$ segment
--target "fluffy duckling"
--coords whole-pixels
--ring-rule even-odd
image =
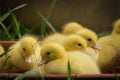
[[[0,45],[0,56],[3,52],[4,54],[4,49],[2,45]],[[2,67],[3,57],[4,56],[0,57],[0,67]]]
[[[88,55],[90,55],[94,60],[95,58],[95,62],[97,58],[94,57],[97,57],[95,53],[96,53],[95,50],[93,54],[93,51],[88,51],[92,49],[88,49],[87,46],[86,40],[82,37],[78,35],[73,34],[66,36],[63,35],[58,33],[56,35],[56,33],[52,35],[47,37],[47,38],[44,39],[42,44],[44,44],[50,42],[55,42],[63,45],[66,50],[69,51],[76,51],[76,50],[84,52],[89,53]],[[86,49],[87,47],[87,51]]]
[[[67,36],[66,37],[63,42],[63,44],[62,44],[67,51],[80,51],[85,53],[89,55],[89,57],[90,55],[92,59],[96,62],[97,58],[98,60],[99,53],[97,52],[98,51],[90,47],[87,47],[87,43],[86,39],[85,39],[82,37],[78,35],[72,34]]]
[[[67,74],[67,70],[68,60],[69,58],[71,70],[72,75],[73,74],[100,74],[99,68],[98,68],[96,64],[90,57],[90,56],[87,55],[81,52],[81,55],[80,52],[71,52],[67,53],[63,46],[59,44],[55,43],[49,43],[47,44],[42,46],[41,50],[42,62],[41,60],[39,64],[38,62],[38,66],[42,65],[42,64],[46,63],[45,68],[45,69],[47,73],[58,74]]]
[[[120,19],[114,22],[114,26],[113,30],[111,34],[111,41],[113,44],[113,45],[115,48],[117,52],[117,65],[120,65]]]
[[[35,67],[36,66],[37,68],[37,61],[40,60],[41,60],[40,50],[41,48],[39,44],[37,43],[37,39],[35,37],[31,36],[25,36],[23,37],[9,48],[10,49],[12,50],[8,53],[7,57],[8,56],[10,56],[9,61],[8,59],[8,64],[7,64],[10,70],[10,72],[23,72],[31,69]]]
[[[102,50],[98,52],[100,53],[99,56],[98,61],[97,62],[99,66],[103,72],[108,72],[112,70],[113,70],[116,65],[120,65],[119,62],[120,62],[119,57],[120,59],[120,51],[119,46],[120,48],[120,41],[119,43],[120,39],[120,20],[117,20],[114,25],[114,26],[113,30],[111,34],[100,38],[97,43],[101,46]]]
[[[0,54],[4,52],[4,49],[2,45],[0,45]]]
[[[54,34],[49,35],[42,41],[42,45],[43,44],[51,42],[62,43],[66,36],[62,34],[58,33],[54,33]]]
[[[107,36],[100,38],[97,43],[100,45],[102,49],[99,51],[99,57],[97,61],[97,63],[103,73],[105,72],[109,72],[115,67],[116,63],[117,52],[116,52],[115,48],[112,43],[111,38],[110,36]]]
[[[91,30],[86,28],[83,29],[78,31],[77,30],[76,34],[81,36],[85,38],[87,42],[88,46],[89,47],[90,47],[100,50],[101,49],[99,45],[96,43],[98,38],[97,39],[97,34]]]
[[[68,35],[73,34],[78,31],[84,28],[83,27],[83,26],[76,22],[71,22],[67,23],[65,26],[64,24],[63,30],[63,34]]]
[[[74,51],[78,50],[81,51],[85,51],[86,47],[87,49],[87,44],[85,39],[82,37],[81,36],[72,34],[73,35],[70,35],[66,36],[64,40],[63,41],[63,45],[67,51]]]

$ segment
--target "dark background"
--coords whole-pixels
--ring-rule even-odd
[[[56,29],[61,31],[62,27],[62,25],[70,21],[76,21],[85,26],[89,28],[94,30],[94,31],[98,33],[106,31],[108,31],[112,30],[112,23],[120,17],[120,0],[57,0],[57,2],[51,16],[49,20],[53,26],[55,26]],[[8,11],[8,10],[13,8],[21,4],[23,4],[25,3],[29,5],[25,7],[16,11],[15,10],[15,14],[20,21],[28,27],[32,27],[32,26],[40,23],[41,21],[41,19],[32,8],[33,7],[35,7],[39,9],[45,16],[47,15],[51,5],[52,1],[53,0],[0,0],[0,13],[3,14]],[[8,19],[6,23],[6,24],[10,22],[11,20]]]

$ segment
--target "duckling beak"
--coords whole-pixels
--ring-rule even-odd
[[[38,66],[40,66],[46,63],[47,61],[43,59],[38,63]]]
[[[101,50],[101,47],[96,43],[91,47],[98,50]]]
[[[25,59],[26,63],[30,64],[31,62],[31,58],[29,57],[25,57]]]

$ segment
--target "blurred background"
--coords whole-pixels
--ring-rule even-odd
[[[49,21],[54,27],[56,29],[59,31],[61,31],[62,27],[65,23],[67,23],[71,21],[75,21],[78,22],[84,26],[89,28],[93,30],[98,33],[106,31],[108,31],[112,30],[112,23],[120,17],[120,0],[57,0],[54,8],[53,9],[49,19]],[[42,19],[39,17],[38,16],[33,8],[34,7],[41,11],[44,16],[46,17],[50,9],[52,2],[52,0],[6,0],[0,0],[0,11],[1,15],[8,11],[10,9],[12,9],[19,5],[23,4],[27,4],[29,5],[21,9],[15,11],[14,13],[16,17],[21,23],[25,25],[24,27],[28,27],[31,28],[32,26],[40,24]],[[3,23],[8,24],[11,22],[11,19],[7,18],[7,20]],[[39,29],[37,29],[36,28],[35,33],[39,33]]]

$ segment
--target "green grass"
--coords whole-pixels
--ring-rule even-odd
[[[49,27],[50,28],[52,32],[56,32],[56,31],[52,25],[43,15],[39,10],[35,8],[36,13],[37,11],[38,16],[40,16]],[[43,27],[42,25],[41,27]]]
[[[2,72],[4,68],[5,67],[7,62],[10,57],[9,55],[5,60],[5,61],[2,62],[2,65],[0,65],[0,72]],[[4,56],[10,51],[12,50],[6,50],[6,51],[0,54],[0,59]]]
[[[98,34],[98,38],[102,37],[106,35],[108,35],[112,32],[108,31],[105,31],[107,32],[103,32]]]
[[[25,25],[19,22],[21,21],[18,21],[14,13],[14,11],[15,11],[28,5],[26,4],[19,5],[18,7],[17,7],[11,10],[10,10],[3,15],[1,15],[0,20],[0,25],[2,28],[0,31],[1,34],[4,34],[2,35],[0,35],[0,40],[5,40],[3,41],[8,40],[17,40],[21,38],[21,36],[23,36],[25,34],[34,34],[35,29],[39,29],[40,27],[40,33],[39,35],[42,40],[47,34],[48,34],[46,30],[47,26],[50,30],[51,33],[56,32],[55,28],[54,28],[50,22],[48,21],[50,17],[50,15],[51,15],[54,8],[57,0],[52,0],[51,6],[48,13],[47,17],[45,17],[42,13],[41,11],[36,8],[34,8],[35,11],[37,15],[41,18],[42,18],[41,25],[39,25],[37,24],[28,29],[28,27],[24,26]],[[4,22],[9,16],[12,17],[11,22],[12,20],[11,24],[7,25],[4,24]]]
[[[71,80],[71,70],[69,58],[68,59],[68,80]]]
[[[46,30],[45,32],[46,26],[46,21],[43,21],[46,19],[43,19],[42,23],[41,21],[41,26],[42,26],[40,30],[41,30],[41,34],[40,32],[42,38],[44,38],[46,33],[45,34]],[[54,8],[56,4],[56,0],[52,0],[51,8],[49,10],[48,14],[46,18],[47,22],[49,20],[50,16],[51,15]],[[40,13],[41,12],[37,10],[36,12],[37,12],[40,17],[44,18],[44,16]],[[55,31],[53,27],[52,28],[50,27],[53,31]]]
[[[40,37],[44,38],[47,33],[46,34],[46,29],[47,27],[50,28],[51,31],[54,32],[56,31],[50,22],[48,21],[52,12],[53,8],[54,9],[56,2],[56,0],[52,0],[52,2],[51,7],[47,16],[48,17],[43,16],[42,12],[41,12],[35,8],[35,10],[39,17],[42,18],[43,21],[42,22],[41,26],[37,25],[31,26],[33,27],[29,29],[23,24],[18,20],[17,19],[14,13],[14,11],[19,10],[17,9],[24,8],[26,5],[27,7],[27,4],[23,4],[18,6],[15,8],[10,10],[4,14],[2,16],[0,13],[0,27],[2,27],[2,29],[0,29],[0,34],[3,34],[1,35],[0,36],[0,40],[6,41],[6,40],[10,41],[13,40],[17,40],[21,38],[24,34],[34,34],[34,30],[39,27],[40,27],[41,32],[40,35],[39,33]],[[19,76],[14,79],[17,80],[22,80],[32,74],[38,76],[39,78],[40,76],[42,80],[44,80],[44,79],[43,75],[39,72],[32,70],[28,71],[25,71],[27,72],[23,73]],[[8,56],[3,63],[4,64],[0,67],[0,71],[2,71],[4,67],[4,65],[5,67],[8,60],[9,60],[10,56]],[[11,23],[8,25],[4,24],[4,22],[9,16],[11,20]],[[9,51],[10,50],[6,51],[2,54],[0,55],[0,59],[1,58],[9,52]],[[11,75],[11,74],[12,73],[8,74]],[[8,79],[7,77],[6,80]]]
[[[22,35],[20,30],[20,26],[21,26],[19,21],[18,23],[18,21],[13,13],[11,14],[15,25],[14,24],[14,28],[18,37],[21,38]]]
[[[0,32],[2,32],[3,35],[0,36],[1,41],[3,37],[4,40],[15,40],[13,39],[15,38],[13,34],[10,33],[8,28],[12,26],[13,25],[11,25],[7,27],[3,22],[4,21],[11,15],[11,13],[17,10],[26,6],[28,4],[23,4],[21,5],[20,5],[15,8],[11,10],[10,10],[0,17],[0,24],[2,28]],[[14,22],[16,22],[14,17],[13,21]],[[15,17],[13,15],[11,16]],[[18,27],[18,25],[15,26]],[[6,38],[7,36],[7,39]]]
[[[13,80],[22,80],[31,75],[36,75],[34,76],[38,77],[36,76],[41,77],[41,80],[45,80],[41,73],[37,71],[31,70],[28,71],[20,75]]]

